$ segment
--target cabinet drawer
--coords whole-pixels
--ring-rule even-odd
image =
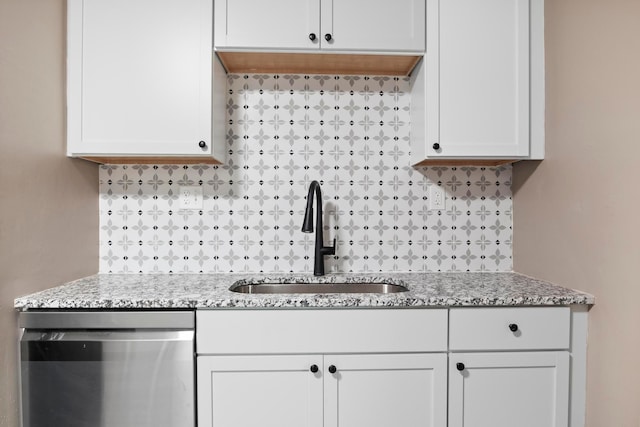
[[[198,354],[256,354],[398,352],[424,352],[447,351],[447,309],[365,309],[343,310],[201,310],[196,312],[196,346]]]
[[[522,308],[462,308],[450,310],[450,327],[449,346],[450,350],[513,350],[536,349],[565,349],[570,347],[570,309],[566,307],[524,307]]]

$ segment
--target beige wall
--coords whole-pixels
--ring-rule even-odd
[[[12,307],[15,297],[96,272],[98,257],[98,181],[96,164],[64,158],[64,52],[65,0],[0,0],[0,427],[17,427],[16,335],[15,314]]]
[[[514,270],[552,280],[556,283],[590,292],[596,296],[596,306],[591,310],[588,358],[587,425],[591,427],[640,427],[640,202],[640,0],[546,0],[546,70],[547,74],[546,159],[539,163],[519,163],[514,168]]]

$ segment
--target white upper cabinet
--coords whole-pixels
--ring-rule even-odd
[[[215,0],[215,47],[234,48],[284,49],[319,49],[320,15],[320,4],[318,0]]]
[[[213,163],[224,160],[224,110],[226,75],[212,52],[213,0],[68,0],[68,146],[68,155],[98,160],[126,158],[138,160],[145,157],[157,159],[186,157]]]
[[[222,50],[244,49],[316,51],[320,49],[334,51],[423,53],[425,46],[425,0],[400,0],[390,1],[374,0],[215,0],[215,47]]]
[[[512,160],[543,157],[544,143],[544,65],[543,0],[427,0],[427,49],[423,62],[414,70],[412,96],[412,164],[418,164],[425,160],[460,159],[470,158]]]
[[[381,51],[410,52],[417,53],[424,52],[425,46],[425,0],[396,0],[392,1],[374,0],[321,0],[321,7],[322,18],[321,23],[321,41],[323,49],[340,51]]]

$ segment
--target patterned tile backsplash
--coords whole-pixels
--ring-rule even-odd
[[[326,272],[512,271],[512,232],[511,165],[497,168],[465,167],[436,167],[412,168],[409,164],[409,80],[393,77],[270,75],[228,75],[227,129],[228,159],[224,166],[194,165],[104,165],[100,171],[100,273],[313,272],[314,235],[300,232],[310,181],[319,180],[323,191],[325,242],[338,241],[336,255],[325,259]],[[203,210],[181,210],[178,203],[179,186],[203,186]],[[429,210],[428,189],[436,184],[446,189],[446,207],[443,211]]]

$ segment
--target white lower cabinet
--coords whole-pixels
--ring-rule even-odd
[[[565,427],[569,425],[569,403],[571,328],[571,309],[567,307],[535,307],[501,308],[474,307],[470,308],[451,308],[449,315],[449,427]]]
[[[198,425],[217,427],[252,427],[256,426],[291,427],[358,427],[362,426],[379,427],[394,425],[425,427],[446,427],[446,353],[432,354],[369,354],[347,355],[279,355],[206,356],[198,358]]]
[[[587,307],[471,307],[445,309],[259,310],[200,310],[196,316],[198,407],[198,426],[203,427],[389,427],[584,427],[584,403]]]
[[[197,363],[198,403],[198,425],[202,427],[206,426],[225,427],[253,427],[257,426],[290,427],[322,427],[323,395],[322,373],[319,371],[322,364],[322,355],[243,355],[241,356],[210,356],[198,357]],[[312,366],[317,366],[319,370],[315,374],[310,370]]]
[[[196,329],[198,401],[198,426],[203,427],[364,427],[402,426],[407,427],[446,427],[447,407],[447,309],[391,309],[291,310],[201,310],[196,313]]]
[[[446,398],[447,378],[446,371],[447,357],[445,353],[428,354],[328,355],[324,357],[325,370],[324,385],[324,427],[386,427],[390,426],[421,427],[446,426]],[[333,366],[336,370],[333,374],[328,370]]]
[[[566,427],[568,423],[569,397],[569,351],[543,352],[526,352],[450,354],[449,367],[449,427]]]

